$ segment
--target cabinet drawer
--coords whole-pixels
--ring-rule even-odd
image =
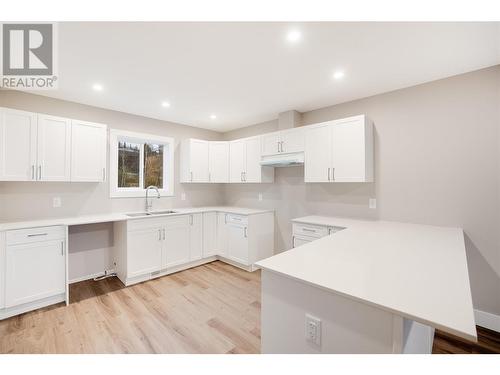
[[[6,231],[6,245],[20,244],[61,239],[65,239],[66,231],[64,226],[53,226],[49,227],[44,227],[25,229]]]
[[[304,235],[316,238],[318,238],[329,235],[328,234],[328,228],[326,227],[314,225],[298,223],[294,223],[293,226],[293,234],[296,235]]]
[[[248,223],[248,218],[249,217],[240,215],[232,214],[226,214],[226,222],[229,223],[236,224],[247,225]]]

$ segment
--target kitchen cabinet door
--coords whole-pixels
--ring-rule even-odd
[[[185,215],[183,216],[173,217],[165,220],[164,246],[164,268],[172,267],[186,263],[188,263],[190,259],[190,222],[189,215]]]
[[[304,138],[305,134],[304,129],[298,128],[287,130],[281,132],[281,148],[280,146],[281,153],[286,153],[303,152],[305,147],[304,142]]]
[[[6,250],[5,279],[5,307],[11,307],[43,299],[64,293],[66,289],[66,281],[65,240],[51,240],[53,241],[35,242],[31,243],[7,246]]]
[[[246,139],[246,166],[243,178],[244,182],[253,183],[258,183],[262,182],[262,166],[260,165],[261,157],[261,146],[260,137],[253,138]]]
[[[63,118],[45,115],[38,115],[38,143],[37,147],[38,175],[38,179],[42,181],[70,181],[71,161],[71,120]]]
[[[203,259],[211,256],[217,255],[217,212],[204,212],[203,215]]]
[[[360,118],[352,121],[342,122],[332,126],[332,181],[339,182],[365,182],[371,179],[366,173],[367,151],[367,142],[371,142],[367,136],[364,119]]]
[[[190,223],[190,261],[198,260],[203,257],[203,214],[199,213],[200,214],[195,214],[189,215]]]
[[[279,154],[280,152],[280,140],[281,142],[280,132],[274,132],[276,133],[271,133],[262,135],[261,138],[261,155],[264,156]]]
[[[106,125],[74,120],[72,120],[71,127],[71,182],[101,182],[105,181],[106,171],[107,129]]]
[[[198,140],[192,139],[190,147],[190,161],[192,177],[192,182],[209,182],[209,177],[208,175],[209,167],[208,163],[209,159],[209,155],[208,142],[203,140]]]
[[[230,182],[236,183],[243,182],[243,173],[245,172],[246,164],[246,140],[238,140],[236,141],[230,141]]]
[[[305,159],[304,174],[305,182],[330,182],[331,174],[332,138],[331,123],[326,123],[323,125],[311,128],[306,130],[305,137]]]
[[[36,165],[37,115],[33,113],[29,112],[13,110],[5,108],[0,108],[0,181],[27,181],[36,180],[35,169]]]
[[[163,244],[162,239],[162,231],[160,227],[156,226],[150,228],[140,229],[128,232],[127,255],[127,277],[130,278],[157,271],[162,270],[162,248]]]
[[[238,225],[231,224],[227,224],[227,236],[228,240],[227,251],[227,257],[235,261],[246,265],[249,263],[248,244],[247,231],[247,227]]]
[[[229,182],[229,142],[209,142],[209,182],[216,183],[225,183]]]
[[[219,212],[217,215],[217,255],[225,256],[227,252],[228,243],[227,232],[227,225],[226,216],[227,214]]]

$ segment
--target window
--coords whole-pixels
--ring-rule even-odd
[[[145,188],[152,185],[158,187],[161,196],[173,196],[173,160],[174,140],[170,138],[138,133],[129,132],[112,129],[110,133],[110,197],[141,197],[145,195]]]

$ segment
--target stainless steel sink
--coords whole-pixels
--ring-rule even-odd
[[[150,213],[142,212],[138,212],[140,213],[127,213],[126,216],[133,217],[137,217],[146,216],[150,215]]]
[[[143,212],[131,213],[127,213],[126,216],[133,217],[151,216],[155,215],[159,215],[172,214],[177,212],[178,211],[168,210],[164,210],[162,211]]]
[[[154,211],[149,213],[149,215],[157,215],[170,214],[177,213],[177,211],[169,210],[165,210],[163,211]]]

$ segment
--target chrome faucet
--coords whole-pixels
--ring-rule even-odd
[[[148,195],[149,190],[152,189],[156,190],[158,200],[161,196],[158,187],[151,185],[146,188],[146,212],[149,213],[152,207],[152,200],[149,200]]]

